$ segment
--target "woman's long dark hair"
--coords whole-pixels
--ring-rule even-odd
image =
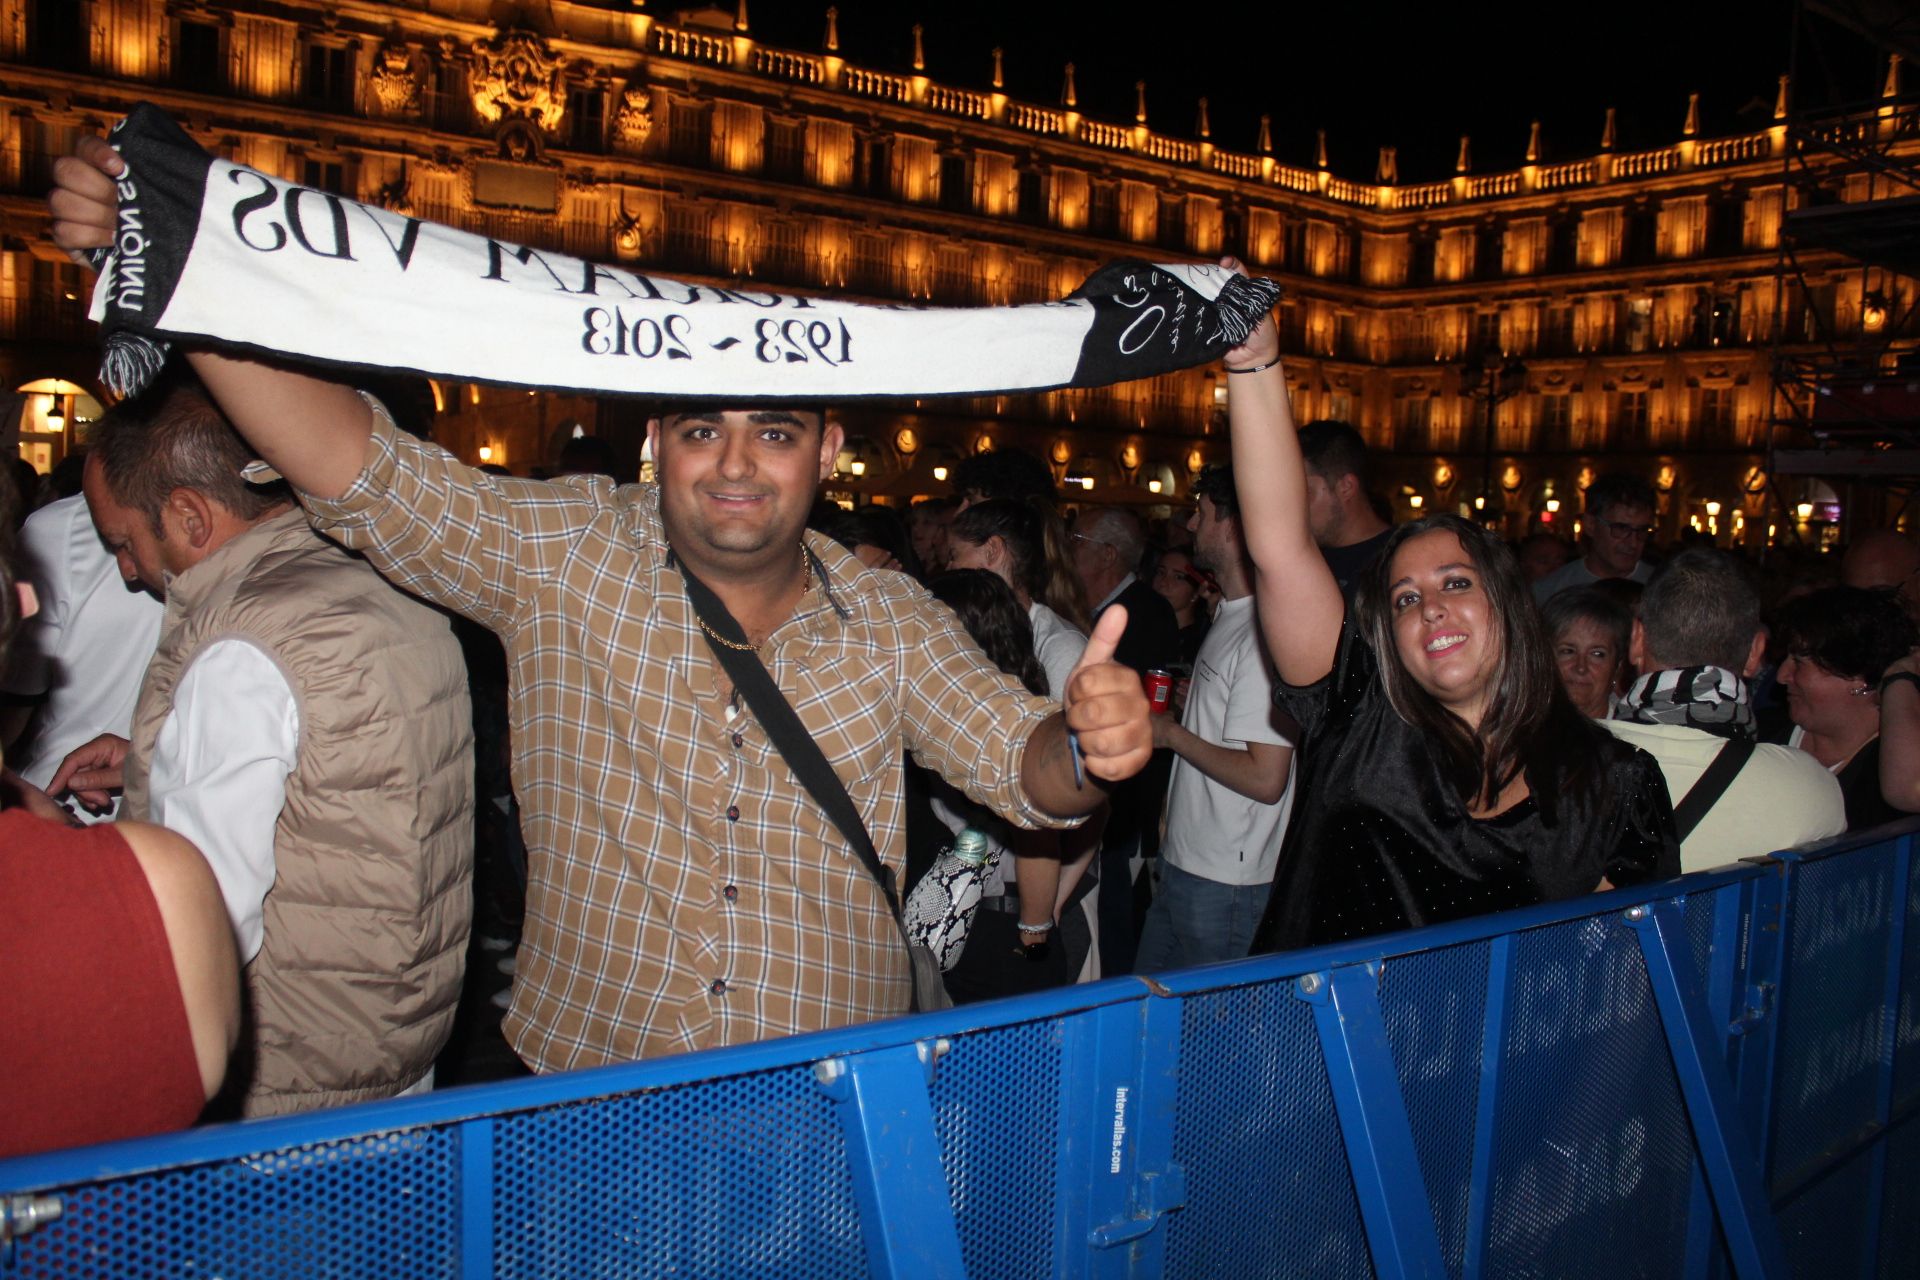
[[[1032,694],[1045,697],[1049,692],[1046,673],[1036,655],[1031,624],[1010,587],[996,574],[988,570],[966,569],[943,572],[930,580],[927,587],[934,596],[952,609],[989,659],[1003,671],[1019,680]]]
[[[1508,548],[1474,523],[1442,513],[1396,527],[1358,591],[1356,621],[1374,649],[1389,703],[1401,718],[1420,732],[1433,748],[1443,774],[1467,803],[1490,803],[1524,770],[1543,813],[1553,813],[1556,790],[1571,789],[1576,799],[1591,800],[1604,771],[1591,728],[1566,699],[1552,655],[1552,647],[1517,564]],[[1500,651],[1494,689],[1477,732],[1423,689],[1401,663],[1395,642],[1390,595],[1396,554],[1410,540],[1430,532],[1453,533],[1478,573],[1492,619],[1498,623]]]
[[[1070,549],[1065,525],[1050,505],[1039,499],[1015,500],[997,499],[971,505],[956,516],[948,534],[975,546],[984,546],[990,538],[1000,536],[1010,555],[1013,577],[1030,598],[1044,604],[1068,623],[1086,633],[1091,627],[1085,600],[1076,574],[1072,571]]]

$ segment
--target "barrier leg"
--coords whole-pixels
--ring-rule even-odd
[[[1481,1074],[1476,1106],[1472,1173],[1462,1275],[1477,1276],[1487,1273],[1489,1237],[1492,1211],[1493,1166],[1507,1023],[1507,1007],[1513,972],[1513,934],[1502,934],[1488,942],[1488,979],[1482,1035]]]
[[[461,1170],[459,1189],[461,1242],[460,1259],[461,1276],[469,1280],[481,1280],[494,1274],[494,1210],[495,1192],[493,1176],[494,1122],[490,1116],[462,1122],[459,1127]]]
[[[1780,1237],[1765,1194],[1760,1164],[1741,1117],[1723,1051],[1700,983],[1684,957],[1684,917],[1679,903],[1668,901],[1629,909],[1625,917],[1635,929],[1694,1134],[1696,1146],[1738,1276],[1743,1280],[1786,1279],[1788,1272]]]
[[[923,1042],[868,1051],[815,1063],[815,1075],[836,1103],[847,1145],[870,1269],[877,1280],[964,1280],[964,1267],[927,1086],[940,1044]]]
[[[1298,978],[1295,992],[1312,1006],[1376,1273],[1385,1280],[1419,1277],[1444,1280],[1449,1276],[1440,1254],[1437,1233],[1378,999],[1379,964],[1375,963],[1335,967],[1330,975],[1310,974]]]
[[[1878,1274],[1887,1179],[1888,1142],[1887,1131],[1892,1122],[1898,1047],[1898,1030],[1912,865],[1913,836],[1903,838],[1893,859],[1891,900],[1893,908],[1882,997],[1882,1024],[1879,1037],[1880,1059],[1876,1095],[1875,1121],[1880,1134],[1874,1142],[1867,1207],[1864,1220],[1871,1235],[1870,1248],[1863,1251],[1869,1276]]]
[[[1060,1215],[1054,1275],[1071,1280],[1115,1280],[1164,1274],[1166,1246],[1165,1216],[1185,1204],[1185,1172],[1171,1159],[1179,1074],[1181,1001],[1151,998],[1087,1011],[1068,1023],[1062,1062],[1062,1143],[1056,1183]]]

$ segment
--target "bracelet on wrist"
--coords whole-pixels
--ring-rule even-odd
[[[1038,924],[1030,924],[1023,922],[1017,922],[1017,931],[1027,935],[1042,935],[1050,932],[1055,926],[1053,920]]]
[[[1277,355],[1274,359],[1258,365],[1240,368],[1224,365],[1222,366],[1229,375],[1249,374],[1257,373],[1274,367],[1282,361]]]
[[[1900,682],[1908,682],[1914,684],[1915,688],[1920,688],[1920,675],[1913,672],[1901,671],[1884,675],[1878,686],[1879,693],[1884,694],[1890,685]]]

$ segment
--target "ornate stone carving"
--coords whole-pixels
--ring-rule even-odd
[[[473,44],[469,80],[474,108],[481,119],[491,123],[512,119],[530,120],[546,132],[556,130],[565,112],[566,102],[561,77],[567,59],[549,51],[537,36],[524,32],[507,32],[493,41],[477,41]]]
[[[613,142],[617,151],[636,152],[641,150],[651,134],[654,124],[650,93],[646,88],[630,87],[622,92],[621,103],[613,118]]]
[[[422,105],[423,75],[419,60],[413,52],[405,47],[388,44],[382,47],[375,56],[371,82],[374,95],[384,113],[396,116],[418,115]]]
[[[411,215],[414,209],[407,166],[403,160],[400,171],[393,181],[380,186],[374,193],[374,203],[386,210],[403,215]]]

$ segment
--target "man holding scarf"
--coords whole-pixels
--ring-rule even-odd
[[[735,1043],[899,1014],[909,1007],[908,961],[881,891],[797,781],[713,658],[710,643],[756,651],[846,787],[886,863],[902,865],[900,746],[1009,819],[1026,826],[1070,826],[1147,761],[1152,735],[1138,678],[1110,658],[1125,619],[1118,610],[1095,634],[1059,706],[1030,696],[982,656],[950,613],[898,575],[872,573],[827,540],[805,536],[805,514],[841,448],[842,431],[814,407],[677,403],[649,422],[658,486],[617,486],[602,476],[573,476],[552,484],[488,476],[396,431],[379,403],[317,377],[196,349],[188,357],[227,415],[271,467],[296,487],[315,527],[362,553],[397,585],[477,620],[500,634],[512,664],[513,778],[526,807],[530,873],[527,927],[506,1034],[536,1070],[559,1070]],[[55,242],[74,252],[112,241],[121,158],[96,138],[56,165]],[[687,577],[703,582],[739,629],[693,609]]]
[[[1651,753],[1661,766],[1679,820],[1695,787],[1704,787],[1695,805],[1711,800],[1682,837],[1682,871],[1697,871],[1839,834],[1847,826],[1839,784],[1806,753],[1755,741],[1754,716],[1747,681],[1758,669],[1767,643],[1758,596],[1742,565],[1724,552],[1694,547],[1673,557],[1654,574],[1645,591],[1632,632],[1630,655],[1640,676],[1606,725],[1616,736]],[[1717,796],[1711,795],[1717,777],[1703,781],[1730,746],[1739,750],[1719,766],[1723,774],[1749,746],[1752,752]]]

